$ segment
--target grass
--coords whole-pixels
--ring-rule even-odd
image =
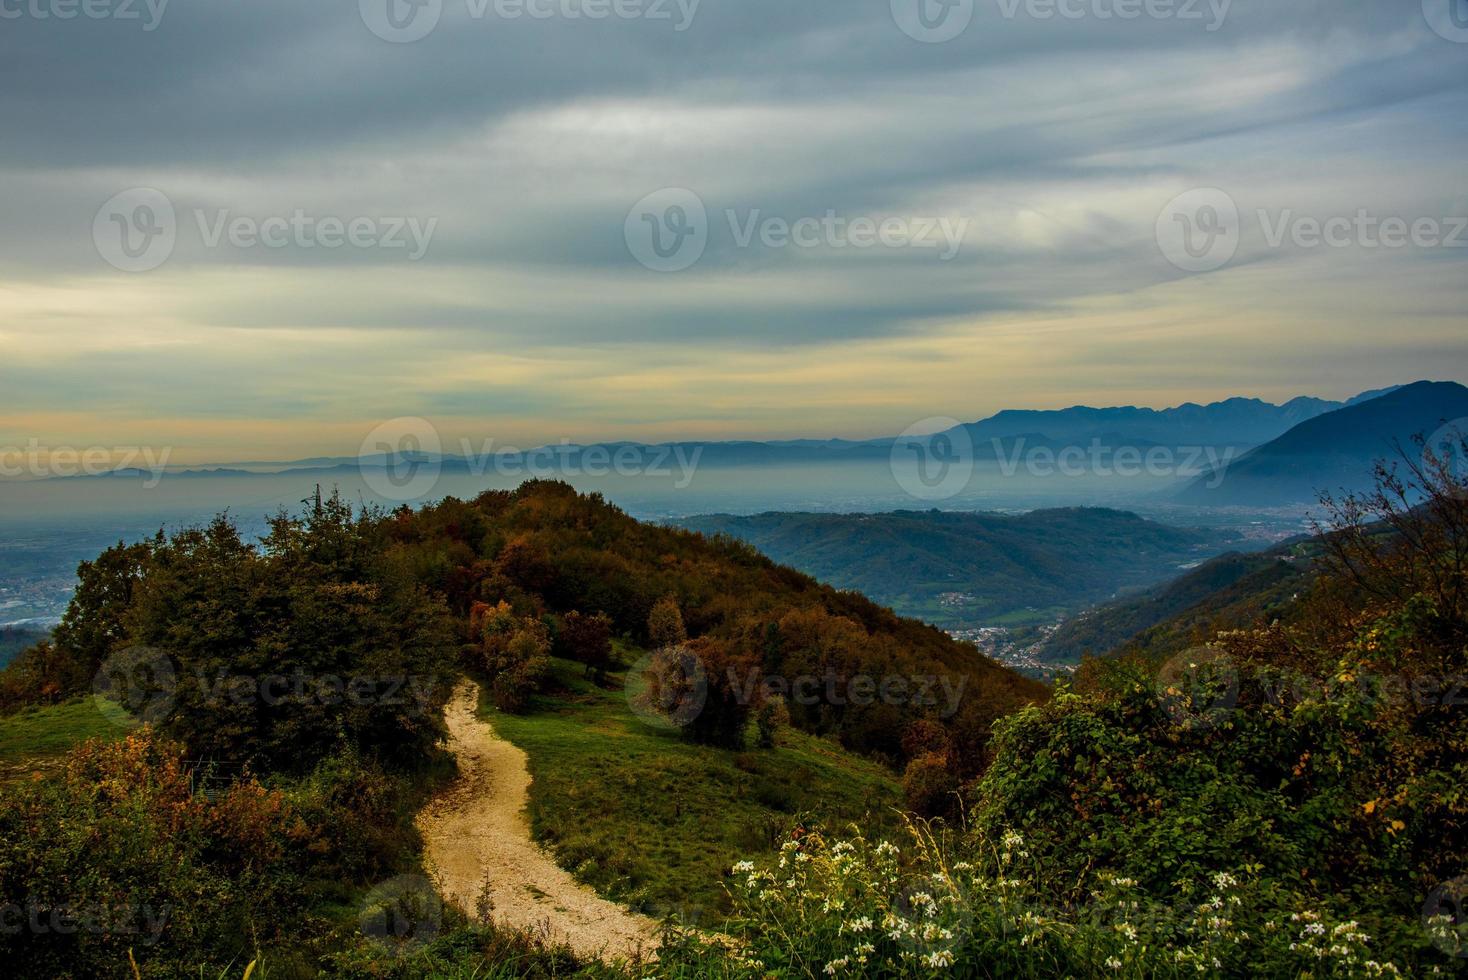
[[[130,726],[116,723],[98,709],[93,699],[88,697],[58,705],[27,709],[7,716],[0,716],[0,781],[11,780],[46,768],[58,762],[74,746],[89,739],[117,737],[125,733]]]
[[[859,821],[868,830],[896,826],[901,798],[899,778],[881,766],[848,753],[832,742],[790,729],[780,732],[775,749],[738,752],[693,745],[674,732],[651,727],[631,713],[621,689],[624,676],[613,672],[604,691],[583,678],[580,664],[554,661],[556,692],[538,699],[526,715],[507,715],[482,702],[481,713],[500,735],[527,752],[532,780],[530,814],[534,835],[551,848],[559,863],[604,895],[654,915],[674,915],[691,924],[717,925],[730,909],[723,883],[733,862],[772,852],[795,824],[814,820],[833,827]]]

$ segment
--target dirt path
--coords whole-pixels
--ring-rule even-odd
[[[436,877],[445,896],[472,913],[487,880],[497,920],[515,927],[542,930],[554,941],[565,942],[582,955],[624,959],[652,948],[657,923],[601,898],[562,869],[532,840],[525,810],[531,781],[524,752],[496,735],[492,727],[476,716],[480,689],[466,680],[456,689],[446,711],[450,749],[457,758],[461,778],[420,812],[416,822],[426,842],[425,855],[430,874]]]

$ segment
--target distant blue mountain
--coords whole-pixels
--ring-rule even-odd
[[[1300,396],[1278,406],[1255,398],[1233,398],[1206,405],[1190,403],[1162,410],[1129,406],[1105,408],[1078,406],[1061,410],[1006,410],[986,419],[961,426],[978,458],[996,458],[1019,438],[1029,446],[1088,446],[1096,442],[1109,447],[1232,447],[1241,451],[1273,440],[1299,424],[1343,408],[1361,404],[1398,390],[1384,387],[1342,402]],[[536,453],[551,452],[568,463],[582,466],[586,453],[635,453],[646,463],[680,452],[685,460],[697,455],[698,465],[716,467],[813,464],[884,459],[890,454],[897,436],[862,440],[828,439],[686,441],[653,445],[627,442],[597,443],[502,454],[501,459],[524,459]],[[230,462],[207,468],[169,471],[169,475],[244,477],[287,472],[323,478],[364,468],[383,468],[413,461],[436,463],[447,473],[482,473],[486,462],[451,453],[428,454],[419,452],[358,457],[320,457],[278,462]],[[113,475],[137,478],[151,476],[147,471],[128,470]]]
[[[1278,506],[1315,500],[1321,492],[1358,491],[1372,486],[1374,464],[1379,460],[1392,461],[1400,449],[1414,455],[1413,437],[1429,437],[1446,423],[1458,423],[1468,430],[1468,389],[1458,383],[1421,381],[1365,401],[1359,401],[1301,423],[1279,437],[1242,456],[1226,468],[1220,481],[1217,474],[1206,474],[1189,484],[1179,495],[1182,502],[1215,506]]]
[[[1163,410],[1132,407],[1101,408],[1077,407],[1056,411],[1003,411],[990,418],[964,427],[976,445],[1020,437],[1051,443],[1085,445],[1097,440],[1107,445],[1230,446],[1254,446],[1273,439],[1299,424],[1348,404],[1300,396],[1279,406],[1251,398],[1234,398],[1207,405],[1189,403]]]

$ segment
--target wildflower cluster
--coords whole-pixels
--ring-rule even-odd
[[[772,865],[760,869],[747,860],[734,865],[734,899],[754,952],[750,958],[796,972],[832,976],[883,975],[921,977],[945,973],[955,965],[970,929],[966,890],[956,871],[944,863],[941,850],[926,831],[914,826],[911,845],[867,841],[859,832],[846,839],[829,839],[822,831],[800,832],[784,843]]]
[[[1020,833],[1010,829],[958,838],[937,835],[927,826],[913,824],[909,842],[870,841],[857,832],[842,840],[803,830],[785,842],[771,862],[741,861],[732,868],[738,950],[720,957],[718,973],[725,976],[891,977],[920,978],[969,974],[1170,977],[1276,975],[1364,977],[1400,976],[1406,972],[1384,955],[1372,953],[1370,937],[1356,920],[1336,921],[1324,910],[1293,910],[1252,874],[1220,872],[1172,881],[1169,902],[1160,902],[1133,878],[1109,872],[1096,874],[1092,886],[1074,901],[1063,901],[1064,882],[1047,874]]]

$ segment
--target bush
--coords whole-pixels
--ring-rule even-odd
[[[686,642],[687,634],[676,597],[669,595],[657,601],[649,613],[647,627],[650,645],[654,649],[662,649]]]
[[[916,756],[908,763],[903,778],[904,802],[910,811],[922,817],[928,818],[947,815],[955,809],[959,784],[957,779],[948,768],[946,757],[935,752]]]
[[[69,650],[61,648],[49,641],[43,641],[22,651],[0,674],[0,714],[14,712],[27,707],[62,703],[79,693],[88,690],[98,666]]]
[[[777,732],[790,724],[790,714],[785,700],[777,696],[772,696],[762,701],[755,713],[758,747],[768,749],[775,748],[775,739]]]
[[[192,794],[179,745],[161,739],[147,727],[117,743],[88,743],[74,752],[59,777],[26,785],[0,799],[0,907],[25,912],[26,928],[0,928],[0,951],[12,976],[117,976],[125,972],[129,948],[150,976],[190,972],[200,963],[230,963],[253,951],[257,942],[268,942],[296,931],[303,911],[300,881],[290,862],[292,813],[285,797],[250,780],[237,784],[212,803]]]
[[[850,837],[836,840],[819,831],[793,835],[774,862],[741,861],[732,868],[737,946],[690,935],[677,937],[660,951],[659,965],[666,975],[937,978],[978,977],[1131,976],[1135,977],[1374,976],[1403,975],[1415,950],[1385,949],[1358,923],[1318,907],[1293,904],[1277,890],[1252,878],[1220,874],[1201,879],[1177,879],[1172,893],[1160,901],[1125,877],[1101,874],[1078,902],[1064,902],[1061,882],[1012,830],[963,838],[939,835],[916,823],[902,845],[868,839],[854,828]]]
[[[508,603],[502,601],[495,607],[477,603],[471,614],[471,632],[478,640],[477,653],[480,667],[488,675],[492,700],[501,710],[517,713],[526,710],[532,696],[541,689],[549,675],[551,643],[549,631],[539,619],[517,616]]]

